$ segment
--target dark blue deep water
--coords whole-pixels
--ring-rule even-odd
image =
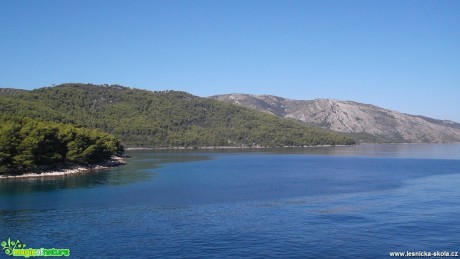
[[[32,179],[0,180],[0,241],[10,238],[18,239],[33,248],[70,248],[71,258],[351,258],[386,258],[393,251],[460,251],[460,144],[436,145],[365,145],[342,147],[247,151],[130,152],[129,165],[110,170],[72,176]]]

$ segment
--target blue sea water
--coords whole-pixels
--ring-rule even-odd
[[[362,145],[350,147],[336,147],[266,150],[154,152],[129,152],[128,165],[110,170],[72,176],[29,179],[0,180],[0,241],[10,238],[18,239],[33,248],[69,248],[72,258],[350,258],[386,258],[393,251],[460,251],[460,144],[434,144],[430,145]]]

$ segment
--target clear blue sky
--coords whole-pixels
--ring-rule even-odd
[[[0,2],[0,87],[31,89],[67,82],[119,84],[137,88],[156,90],[182,90],[200,96],[230,93],[270,94],[296,99],[333,98],[369,103],[394,110],[460,122],[460,0],[426,1],[341,1],[283,1],[220,0],[204,1],[133,1],[55,0],[34,1],[12,0]]]

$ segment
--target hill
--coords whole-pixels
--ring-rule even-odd
[[[354,102],[329,99],[301,100],[292,100],[269,95],[229,94],[210,97],[211,98],[269,113],[280,117],[296,119],[310,125],[347,134],[362,142],[406,142],[410,143],[435,142],[456,142],[460,141],[460,124],[451,121],[434,119],[422,116],[416,116],[385,109],[372,105]]]
[[[0,88],[0,96],[3,95],[15,95],[21,93],[26,92],[26,90],[19,89],[7,88]]]
[[[5,174],[16,174],[27,171],[41,170],[58,166],[67,165],[82,165],[93,164],[106,161],[115,155],[121,155],[123,152],[123,146],[111,135],[107,134],[95,129],[88,129],[76,127],[72,125],[49,122],[45,122],[28,118],[1,115],[0,118],[0,175]]]
[[[184,92],[170,91],[155,92],[124,87],[118,85],[65,84],[53,87],[47,87],[29,91],[15,91],[5,95],[0,95],[0,113],[37,118],[41,120],[76,124],[92,128],[97,128],[114,135],[127,147],[189,147],[212,146],[289,146],[355,144],[354,140],[334,132],[320,129],[305,125],[295,120],[286,119],[234,105],[207,98],[201,98]]]

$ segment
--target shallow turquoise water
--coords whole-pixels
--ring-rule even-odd
[[[440,145],[362,145],[353,147],[211,152],[130,152],[129,165],[111,170],[76,176],[36,179],[9,180],[0,182],[0,239],[15,238],[34,248],[69,248],[74,258],[120,258],[237,258],[241,257],[264,258],[354,258],[358,256],[369,258],[388,257],[389,251],[460,251],[460,144]]]

